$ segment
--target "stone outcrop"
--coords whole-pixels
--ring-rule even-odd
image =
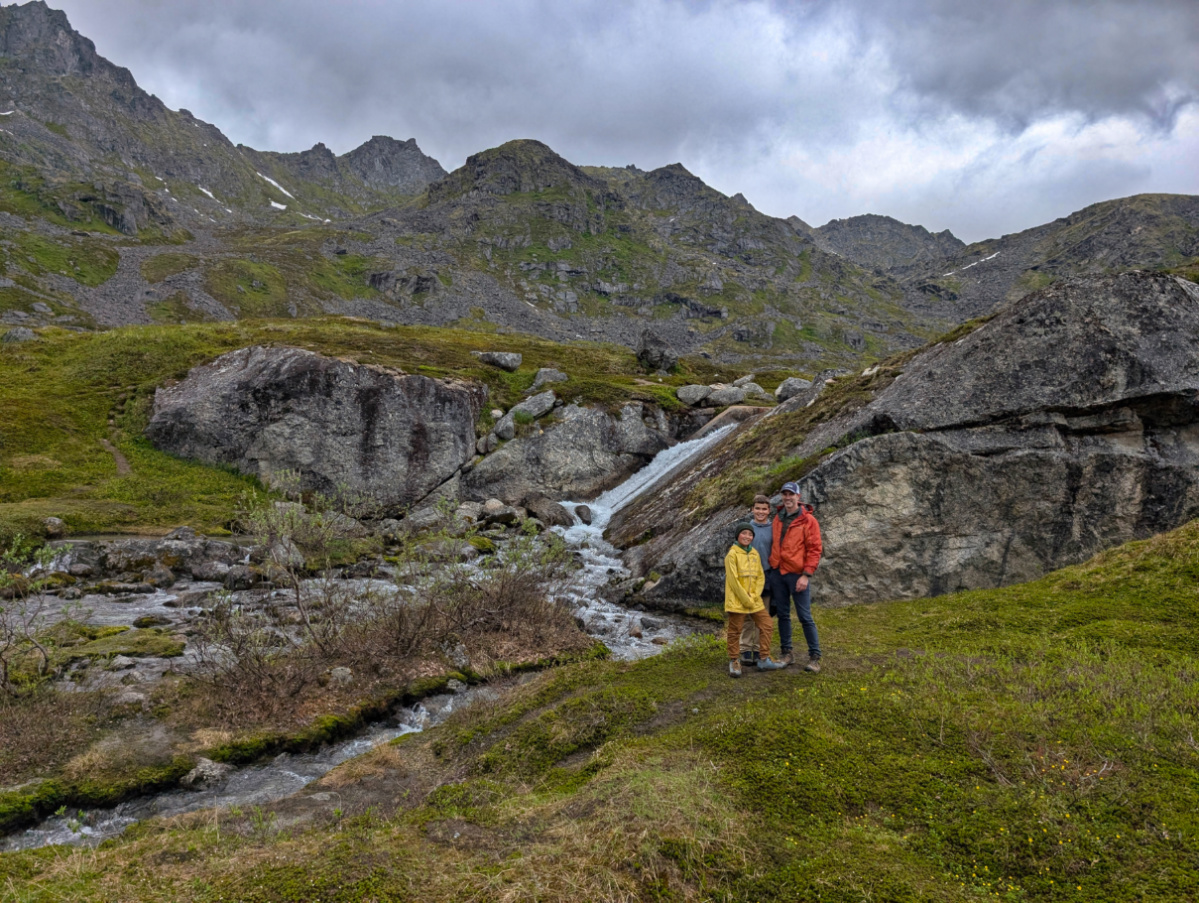
[[[655,420],[640,404],[629,404],[616,416],[600,410],[571,405],[558,409],[554,421],[538,434],[516,438],[485,457],[463,476],[463,495],[469,499],[482,500],[494,497],[515,505],[528,496],[542,495],[552,500],[564,500],[590,497],[621,481],[671,443],[670,429],[659,411]]]
[[[193,369],[182,383],[158,390],[146,435],[159,449],[207,463],[231,465],[268,483],[285,472],[298,472],[302,488],[333,496],[346,493],[368,495],[387,510],[414,505],[455,474],[469,459],[475,447],[475,422],[486,397],[486,388],[407,375],[333,359],[300,349],[252,347],[236,351]]]
[[[485,352],[472,352],[481,362],[509,372],[515,372],[522,364],[523,356],[518,352],[487,351]]]
[[[1128,274],[1060,283],[1006,306],[989,322],[951,344],[939,344],[915,357],[867,406],[815,426],[786,453],[799,459],[837,448],[800,482],[806,498],[816,504],[827,551],[817,579],[817,598],[826,605],[876,601],[1012,584],[1085,559],[1108,547],[1174,528],[1199,515],[1199,286],[1169,276]],[[727,544],[727,527],[745,512],[729,508],[696,525],[662,525],[662,535],[636,548],[625,560],[643,572],[653,569],[667,575],[651,592],[662,601],[719,598],[720,557]],[[619,543],[646,531],[648,508],[634,506],[613,520],[612,535]],[[691,471],[697,481],[712,463],[711,455]],[[770,417],[754,428],[770,429]]]

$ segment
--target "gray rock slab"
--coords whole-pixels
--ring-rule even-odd
[[[681,403],[691,406],[698,404],[712,394],[713,390],[710,386],[702,385],[688,385],[677,388],[676,392],[676,396]]]
[[[520,366],[524,357],[519,353],[496,351],[472,352],[481,362],[509,372],[515,372]]]

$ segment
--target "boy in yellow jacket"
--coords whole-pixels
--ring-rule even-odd
[[[736,540],[725,557],[725,610],[728,614],[727,642],[730,676],[736,678],[742,676],[739,654],[741,631],[746,615],[752,617],[759,630],[759,660],[756,667],[760,670],[775,670],[786,666],[770,659],[770,644],[773,626],[761,597],[765,582],[764,572],[759,554],[753,547],[754,532],[751,523],[741,522],[733,529]]]

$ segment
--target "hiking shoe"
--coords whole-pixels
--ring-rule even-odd
[[[817,673],[821,671],[820,659],[816,657],[812,657],[804,668],[804,670],[808,672]]]
[[[759,659],[757,666],[759,671],[778,670],[786,667],[785,663],[773,661],[769,656]]]
[[[742,675],[742,671],[740,662],[736,660],[731,660],[729,663],[729,676],[733,678],[740,678]]]
[[[794,663],[794,654],[789,650],[782,653],[779,660],[785,667]]]
[[[758,653],[751,651],[742,651],[740,657],[741,664],[745,666],[751,666],[755,664],[758,658]]]

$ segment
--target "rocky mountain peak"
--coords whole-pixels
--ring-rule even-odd
[[[478,192],[495,196],[540,192],[555,188],[584,187],[600,193],[606,189],[604,183],[588,175],[541,142],[529,138],[512,141],[469,157],[464,165],[439,182],[429,187],[430,202],[438,202]]]
[[[887,269],[930,260],[939,260],[957,253],[966,245],[947,230],[934,234],[922,226],[905,224],[891,217],[874,214],[867,214],[833,221],[810,231],[822,249],[839,255],[862,265]]]
[[[402,141],[386,136],[374,136],[362,145],[340,157],[348,169],[360,178],[370,187],[381,190],[398,190],[405,194],[417,194],[431,183],[444,177],[446,172],[439,162],[423,153],[412,138]]]
[[[116,82],[128,90],[136,90],[136,84],[129,70],[111,64],[97,53],[93,42],[74,30],[64,12],[50,8],[41,0],[34,0],[23,5],[13,5],[0,9],[0,57],[13,61],[21,70],[47,76],[103,76]]]

